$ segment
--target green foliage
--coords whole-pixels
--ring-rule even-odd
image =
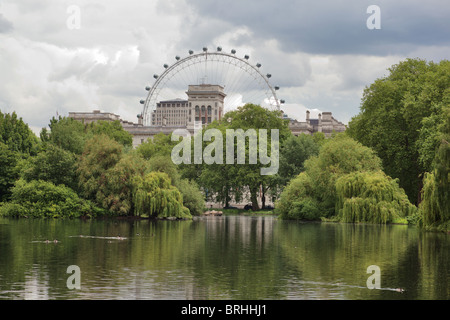
[[[46,142],[50,142],[66,150],[79,155],[83,152],[86,141],[91,139],[94,135],[105,135],[125,147],[131,148],[132,144],[132,135],[125,131],[118,120],[116,121],[98,121],[86,124],[72,118],[66,117],[60,117],[57,119],[53,117],[49,125],[51,133],[48,133],[46,128],[42,129],[41,134],[41,141]]]
[[[291,179],[299,174],[299,173],[304,171],[304,162],[309,158],[318,154],[320,146],[323,142],[318,138],[317,142],[313,136],[302,134],[298,136],[290,135],[284,142],[280,150],[279,169],[277,175],[277,182],[279,186],[285,186]]]
[[[321,208],[319,203],[314,195],[315,193],[313,182],[308,174],[302,171],[296,178],[292,179],[283,191],[280,198],[275,205],[275,213],[279,215],[283,219],[315,220],[320,219],[321,213]]]
[[[94,206],[89,202],[80,199],[76,193],[71,189],[63,185],[56,186],[53,183],[40,180],[36,180],[29,182],[22,180],[18,180],[12,190],[11,202],[3,204],[0,208],[0,216],[17,217],[52,218],[74,218],[87,215],[96,215],[103,212]]]
[[[177,184],[180,180],[180,175],[177,169],[177,167],[173,162],[170,156],[164,155],[154,155],[154,156],[149,159],[151,160],[148,160],[149,170],[154,171],[163,172],[167,174],[171,180],[173,185],[177,185]]]
[[[102,196],[100,195],[97,197],[99,190],[99,186],[105,184],[105,174],[107,170],[115,166],[119,162],[122,155],[123,148],[122,145],[105,135],[97,135],[87,141],[83,153],[80,158],[77,171],[79,178],[79,187],[83,196],[88,199],[101,202]]]
[[[262,188],[264,193],[271,187],[276,187],[276,181],[275,175],[261,175],[261,168],[265,166],[260,164],[249,164],[248,156],[249,150],[249,143],[246,138],[245,146],[246,156],[246,163],[237,165],[209,165],[205,164],[202,169],[202,176],[204,170],[206,173],[200,181],[206,181],[205,177],[209,177],[213,179],[207,186],[209,191],[220,196],[220,198],[225,199],[226,205],[230,195],[230,190],[232,186],[236,202],[239,201],[243,190],[247,189],[250,193],[250,198],[253,210],[259,210],[257,198],[258,191]],[[276,142],[281,145],[291,135],[287,121],[282,119],[278,111],[272,111],[257,105],[247,104],[234,111],[229,112],[225,114],[222,121],[219,125],[215,124],[211,127],[215,126],[223,132],[227,129],[241,129],[245,131],[249,129],[254,129],[259,137],[259,129],[268,129],[267,145],[268,156],[271,156],[271,129],[279,129],[279,141]],[[224,145],[223,151],[226,151],[225,139],[223,139]],[[237,163],[237,152],[235,152],[235,163]],[[236,151],[237,142],[234,142],[234,147]]]
[[[112,139],[126,147],[132,147],[133,138],[131,134],[124,130],[119,120],[113,121],[101,121],[91,122],[90,124],[86,125],[86,129],[88,136],[95,135],[99,135],[103,134],[106,135]]]
[[[13,186],[16,180],[19,176],[19,172],[17,166],[20,159],[19,152],[11,151],[5,143],[0,142],[0,202],[8,200],[11,193],[10,190]]]
[[[392,223],[397,222],[401,219],[414,214],[417,208],[410,203],[403,189],[399,188],[397,181],[387,176],[381,171],[372,171],[358,172],[359,171],[350,173],[339,178],[336,182],[336,191],[338,198],[336,205],[336,211],[341,221],[346,222]]]
[[[172,149],[175,144],[171,140],[171,136],[160,133],[153,137],[153,139],[149,139],[137,147],[137,151],[143,158],[148,160],[152,157],[159,156],[165,156],[170,157]]]
[[[85,125],[79,121],[72,118],[64,117],[60,117],[57,119],[53,117],[50,121],[49,126],[51,131],[49,135],[46,129],[41,130],[41,140],[50,142],[63,149],[74,153],[80,155],[83,151],[86,138]]]
[[[442,60],[439,64],[418,59],[408,59],[393,66],[389,70],[390,74],[384,78],[378,79],[365,90],[363,95],[360,114],[352,119],[347,130],[349,134],[363,144],[374,149],[382,160],[384,170],[389,176],[399,179],[400,186],[404,188],[410,200],[418,204],[423,173],[430,169],[430,165],[436,151],[436,126],[442,113],[442,108],[447,105],[450,98],[450,61]]]
[[[203,211],[205,207],[205,203],[203,195],[200,190],[196,182],[192,180],[186,179],[182,179],[176,165],[174,164],[169,156],[156,154],[148,160],[149,170],[156,172],[162,172],[166,173],[169,177],[173,186],[175,186],[181,193],[183,197],[183,205],[188,208],[192,215],[200,215]]]
[[[433,164],[434,169],[430,173],[426,173],[424,177],[424,184],[422,192],[422,201],[419,206],[421,219],[425,228],[435,228],[445,230],[450,230],[450,183],[449,179],[450,171],[450,108],[448,105],[444,110],[445,120],[440,128],[439,141]]]
[[[99,180],[98,191],[96,195],[96,202],[102,207],[108,210],[115,215],[132,215],[134,210],[133,206],[132,191],[134,187],[133,183],[135,176],[143,176],[148,169],[148,163],[134,152],[130,152],[130,153],[123,155],[119,161],[113,166],[105,170],[102,175],[104,178]]]
[[[49,143],[36,157],[33,157],[28,160],[28,166],[22,169],[21,176],[28,182],[32,180],[42,180],[51,182],[56,185],[63,184],[75,190],[78,188],[76,168],[77,162],[77,156],[71,152]]]
[[[205,206],[205,202],[203,194],[201,192],[199,187],[196,182],[191,180],[186,179],[182,179],[175,185],[182,195],[183,201],[183,205],[188,208],[191,215],[200,215],[204,212]]]
[[[416,209],[409,201],[405,194],[403,189],[399,188],[397,181],[385,175],[381,170],[381,161],[372,150],[362,145],[344,134],[339,134],[324,143],[318,155],[305,161],[305,172],[301,173],[287,185],[276,204],[275,211],[283,219],[317,220],[323,218],[338,220],[346,222],[363,222],[382,223],[397,222],[402,218],[414,214]]]
[[[168,217],[185,218],[190,218],[191,216],[188,209],[183,206],[183,201],[182,196],[178,189],[172,185],[169,176],[162,172],[150,172],[143,177],[139,176],[135,176],[134,181],[133,200],[135,211],[135,215],[141,216],[142,214],[152,217],[157,217],[164,218]]]
[[[27,124],[23,122],[22,118],[17,118],[15,111],[11,114],[3,114],[0,110],[0,142],[6,145],[9,150],[21,153],[28,154],[35,154],[37,150],[38,146],[38,140],[36,136],[30,129]]]
[[[336,180],[341,176],[356,171],[375,171],[381,169],[381,161],[370,148],[365,147],[345,134],[339,134],[324,143],[317,157],[312,157],[305,161],[306,172],[314,182],[316,198],[321,205],[323,210],[322,215],[328,217],[335,215],[336,192],[335,187]]]

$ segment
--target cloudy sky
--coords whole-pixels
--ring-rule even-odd
[[[239,55],[249,54],[253,63],[260,62],[264,72],[272,74],[271,82],[280,86],[278,97],[286,101],[285,112],[302,121],[306,109],[332,112],[337,119],[345,123],[358,113],[363,89],[377,78],[384,76],[390,66],[406,58],[420,58],[437,62],[450,57],[450,3],[446,0],[307,0],[153,0],[149,1],[133,0],[122,1],[104,0],[0,0],[0,111],[15,112],[36,132],[48,125],[49,119],[57,114],[67,116],[69,111],[90,111],[97,109],[118,114],[125,120],[136,121],[136,115],[143,110],[139,100],[146,97],[145,86],[153,84],[153,74],[163,72],[163,64],[173,62],[175,56],[188,56],[188,50],[200,52],[204,46],[213,49],[220,45],[225,51],[236,49]],[[369,5],[377,5],[380,10],[380,29],[368,29],[367,21],[374,23],[372,12],[366,12]]]

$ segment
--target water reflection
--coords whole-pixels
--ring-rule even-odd
[[[447,234],[425,233],[412,227],[394,225],[385,226],[279,221],[274,217],[223,216],[218,217],[197,218],[192,221],[104,221],[13,220],[0,219],[0,298],[5,299],[449,299],[450,278],[449,263],[450,241]],[[81,290],[69,290],[66,285],[67,269],[71,265],[78,265],[81,271]],[[369,290],[366,285],[368,265],[378,265],[381,271],[381,290]],[[58,243],[46,243],[46,239],[58,239]],[[396,292],[395,288],[405,288],[405,293]]]

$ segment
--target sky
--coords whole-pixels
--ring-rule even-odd
[[[363,90],[377,79],[388,75],[388,68],[408,58],[418,58],[436,62],[450,58],[450,3],[446,0],[276,0],[153,0],[149,1],[133,0],[122,1],[108,0],[0,0],[0,111],[7,113],[16,112],[37,134],[55,115],[68,116],[68,112],[100,110],[117,114],[125,120],[136,122],[136,115],[142,112],[143,106],[138,102],[146,97],[145,87],[154,83],[153,75],[163,72],[163,64],[175,61],[175,56],[187,57],[189,49],[199,53],[204,46],[214,50],[218,45],[228,52],[234,48],[239,56],[250,55],[249,63],[261,62],[262,72],[271,74],[270,83],[280,86],[278,98],[285,100],[282,110],[294,119],[304,120],[306,110],[311,110],[313,118],[320,112],[330,111],[336,119],[346,124],[359,112]],[[371,5],[376,5],[379,11],[367,10]]]

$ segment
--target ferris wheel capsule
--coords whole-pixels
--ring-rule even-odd
[[[247,61],[249,59],[249,55],[245,55],[244,57]]]
[[[236,54],[236,50],[234,49],[232,49],[231,52],[232,54]]]
[[[181,59],[179,58],[181,57],[177,56],[175,58],[177,61]]]
[[[262,66],[259,62],[258,64],[257,62],[256,67],[260,68]]]
[[[170,66],[168,64],[164,64],[164,68],[166,69]]]
[[[141,99],[140,102],[140,104],[144,104],[145,102],[145,100]]]
[[[146,91],[150,91],[151,87],[150,86],[146,86],[145,89]]]
[[[271,78],[271,74],[267,74],[266,76],[267,78]]]
[[[195,52],[193,50],[189,50],[189,54],[191,55]]]
[[[219,47],[217,47],[217,51],[220,52],[222,51],[222,49],[219,45]]]

